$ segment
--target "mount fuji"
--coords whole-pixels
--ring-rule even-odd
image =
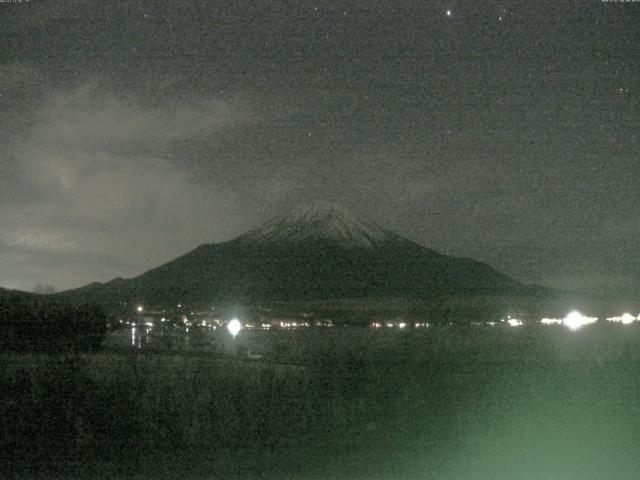
[[[257,228],[226,242],[202,245],[188,253],[137,277],[128,279],[117,278],[106,283],[95,283],[61,294],[76,300],[108,304],[126,301],[173,305],[178,302],[205,303],[224,301],[260,302],[298,300],[323,300],[357,298],[404,298],[427,299],[439,295],[509,295],[524,293],[529,287],[499,272],[485,263],[441,254],[364,220],[333,204],[323,203],[299,207],[285,215],[274,218]]]

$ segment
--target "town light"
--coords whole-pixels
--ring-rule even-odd
[[[567,315],[563,322],[565,326],[566,326],[572,330],[576,330],[580,328],[585,325],[593,323],[597,321],[597,317],[587,317],[576,311],[573,311]]]
[[[563,322],[563,320],[562,319],[554,318],[543,318],[539,321],[543,324],[546,325],[551,325],[562,324]]]
[[[236,337],[242,328],[242,324],[241,323],[237,318],[232,318],[227,325],[228,330],[234,338]]]
[[[627,325],[632,323],[636,321],[638,319],[629,313],[625,313],[621,316],[611,317],[607,318],[607,321],[621,323]],[[640,319],[640,315],[638,318]]]

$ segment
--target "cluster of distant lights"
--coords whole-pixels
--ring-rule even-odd
[[[545,325],[552,325],[559,324],[563,325],[572,330],[576,330],[581,328],[587,325],[592,324],[598,321],[598,317],[592,317],[586,316],[577,311],[571,311],[564,319],[550,318],[543,318],[540,322]]]
[[[593,324],[599,320],[598,317],[592,317],[584,315],[577,311],[573,311],[563,318],[541,318],[540,323],[544,325],[563,325],[572,330],[577,330],[587,325]],[[619,323],[628,325],[640,320],[640,313],[637,317],[629,313],[625,313],[620,316],[615,316],[606,318],[606,322]],[[503,319],[502,322],[506,322],[509,326],[513,327],[522,326],[525,322],[519,319],[508,317],[507,320]]]
[[[420,322],[410,323],[402,321],[389,321],[385,322],[371,322],[370,327],[375,329],[388,328],[392,328],[405,329],[409,327],[420,328],[425,328],[431,326],[426,322]]]
[[[640,313],[639,315],[635,317],[632,315],[628,313],[624,313],[624,314],[620,316],[612,317],[607,318],[607,321],[617,323],[621,323],[627,325],[632,323],[636,321],[640,321]]]
[[[539,323],[543,325],[561,325],[566,327],[571,330],[577,330],[587,325],[593,324],[599,320],[598,317],[592,317],[584,315],[577,311],[573,311],[563,318],[542,318]],[[409,327],[419,328],[424,327],[429,327],[430,323],[410,323],[402,321],[390,322],[391,321],[383,322],[376,321],[369,324],[370,328],[376,329],[391,328],[406,329]],[[472,325],[486,325],[490,326],[503,325],[507,325],[510,327],[519,327],[524,325],[529,322],[509,316],[498,321],[478,322],[472,322]],[[640,320],[640,315],[636,316],[625,312],[623,315],[605,318],[607,322],[617,323],[628,325]]]
[[[591,317],[574,310],[563,318],[541,318],[540,323],[547,326],[556,325],[562,325],[572,330],[576,330],[599,321],[598,317]],[[420,328],[428,328],[430,324],[425,322],[385,321],[387,322],[374,321],[369,326],[374,329],[391,328],[405,329],[409,327]],[[235,338],[243,328],[269,330],[273,326],[269,323],[255,324],[251,322],[247,322],[243,325],[238,318],[233,318],[227,324],[227,331]],[[640,314],[636,316],[629,313],[623,313],[622,315],[605,318],[607,322],[629,325],[640,320]],[[277,325],[282,329],[308,328],[312,326],[309,321],[279,321]],[[526,322],[520,319],[509,316],[497,322],[489,321],[484,323],[490,326],[494,326],[500,323],[513,327],[523,326]],[[313,326],[320,327],[333,327],[333,321],[315,321]],[[217,320],[209,323],[204,320],[199,323],[200,326],[216,328],[221,322]],[[183,316],[183,323],[187,328],[193,323]],[[138,305],[135,310],[140,313],[144,312],[144,306]],[[154,326],[153,322],[146,321],[143,325],[149,328]],[[135,328],[136,322],[125,322]],[[160,321],[164,323],[167,319],[163,317]]]
[[[227,324],[227,329],[234,338],[239,334],[242,329],[253,330],[257,329],[264,330],[270,330],[274,326],[278,327],[285,330],[316,327],[333,327],[334,325],[332,321],[328,320],[322,320],[314,322],[304,321],[282,320],[275,324],[264,322],[260,323],[248,322],[242,323],[238,318],[232,318]]]
[[[234,318],[226,323],[227,329],[235,337],[241,329],[254,330],[254,329],[269,330],[273,327],[278,327],[282,329],[291,329],[315,327],[333,327],[335,323],[331,320],[317,320],[313,322],[306,320],[282,320],[275,322],[265,322],[257,323],[248,321],[243,323],[238,318]],[[215,330],[217,327],[224,326],[225,322],[218,319],[200,320],[191,320],[186,315],[182,315],[180,322],[183,327],[187,327],[187,332],[190,326],[208,327]],[[126,323],[134,328],[141,323],[134,320],[130,321],[119,320],[120,325]],[[142,305],[137,305],[134,310],[139,314],[143,313],[146,308]],[[154,327],[154,322],[146,321],[145,325],[149,327]],[[162,317],[161,322],[163,323],[169,321],[166,317]],[[309,316],[309,314],[303,314],[303,316]],[[182,304],[176,305],[181,308]],[[239,323],[240,329],[236,328]],[[215,310],[215,306],[210,309]],[[194,311],[190,313],[194,316]]]
[[[320,328],[325,327],[333,327],[334,325],[333,321],[329,320],[320,320],[313,322],[306,320],[281,320],[275,324],[282,329],[287,329],[285,330],[294,329],[316,327]],[[269,329],[271,325],[262,323],[263,328],[267,325],[270,325],[266,328]]]
[[[238,318],[232,318],[227,324],[227,329],[234,339],[239,334],[241,330],[245,328],[249,330],[259,328],[263,330],[270,330],[272,326],[270,323],[262,323],[258,325],[251,322],[246,322],[244,325]],[[278,326],[283,329],[308,328],[312,326],[310,322],[305,321],[301,322],[293,321],[280,321]],[[333,322],[323,321],[318,321],[313,325],[318,327],[328,327],[333,326]]]

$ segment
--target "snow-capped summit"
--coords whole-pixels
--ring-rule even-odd
[[[341,206],[328,202],[317,202],[299,205],[287,214],[278,216],[268,221],[263,225],[243,235],[237,239],[245,243],[295,243],[307,241],[326,241],[347,246],[362,247],[371,247],[377,243],[397,239],[397,235],[383,229],[372,223],[359,219]]]

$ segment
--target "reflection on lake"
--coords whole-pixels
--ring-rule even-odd
[[[104,343],[104,347],[108,349],[124,350],[161,351],[201,351],[212,352],[217,350],[224,342],[225,332],[208,329],[186,329],[169,326],[150,327],[146,326],[127,326],[110,332]]]

